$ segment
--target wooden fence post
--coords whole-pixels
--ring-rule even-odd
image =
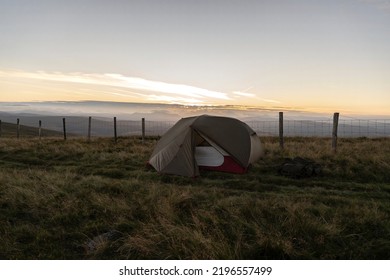
[[[144,143],[145,139],[145,118],[142,118],[142,143]]]
[[[2,122],[0,119],[0,138],[2,135]]]
[[[17,118],[17,139],[19,139],[20,135],[20,120],[21,119]]]
[[[281,149],[284,149],[284,137],[283,133],[284,135],[283,126],[284,128],[283,119],[283,112],[279,112],[279,144]]]
[[[114,117],[114,139],[116,143],[117,141],[117,119],[118,118]]]
[[[67,138],[66,129],[66,120],[67,119],[63,118],[63,132],[64,140],[68,139]]]
[[[333,123],[332,140],[332,148],[333,152],[336,152],[337,148],[337,135],[338,129],[339,113],[335,112],[333,118]]]
[[[91,124],[92,118],[90,115],[88,122],[88,135],[87,138],[89,142],[91,139]]]
[[[43,121],[39,120],[39,125],[38,132],[39,140],[41,140],[42,130],[42,122]]]

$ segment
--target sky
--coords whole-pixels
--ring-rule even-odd
[[[390,0],[163,0],[66,0],[0,0],[0,102],[63,101],[81,101],[85,100],[199,105],[228,105],[324,112],[338,111],[353,114],[390,115]]]

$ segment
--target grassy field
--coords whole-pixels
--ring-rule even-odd
[[[84,140],[34,139],[19,140],[0,138],[0,259],[390,259],[390,139],[340,139],[337,155],[331,152],[330,139],[312,138],[286,138],[285,151],[280,151],[276,138],[263,138],[266,150],[265,157],[253,166],[247,174],[241,175],[213,172],[205,172],[197,179],[159,174],[145,165],[157,140],[149,138],[144,145],[138,138],[120,138],[116,144],[110,139],[95,139],[89,143]],[[284,157],[305,157],[316,161],[323,166],[323,176],[298,179],[281,176],[277,171]]]

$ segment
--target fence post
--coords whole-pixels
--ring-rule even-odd
[[[89,142],[91,139],[91,125],[92,117],[90,116],[88,120],[88,136],[87,137]]]
[[[64,140],[68,139],[67,138],[66,129],[66,121],[64,117],[63,119],[63,132]]]
[[[116,143],[117,141],[117,119],[118,118],[114,117],[114,139]]]
[[[145,139],[145,118],[142,118],[142,143],[144,143]]]
[[[2,122],[0,119],[0,138],[2,135]]]
[[[41,140],[42,128],[42,122],[43,121],[39,120],[39,125],[38,132],[39,140]]]
[[[279,144],[281,149],[285,148],[284,147],[284,142],[283,127],[284,127],[283,120],[283,112],[279,112]]]
[[[21,119],[17,118],[17,139],[19,139],[20,135],[20,120]]]
[[[333,152],[336,152],[337,148],[337,133],[338,129],[339,113],[335,112],[333,118],[333,123],[332,140],[332,148]]]

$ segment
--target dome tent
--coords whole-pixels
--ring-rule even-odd
[[[262,156],[263,152],[263,148],[259,138],[255,132],[246,124],[234,118],[204,115],[191,117],[181,119],[170,129],[166,132],[158,142],[148,162],[152,166],[159,172],[194,177],[199,175],[199,169],[206,169],[236,173],[243,173],[247,171],[248,167]]]

